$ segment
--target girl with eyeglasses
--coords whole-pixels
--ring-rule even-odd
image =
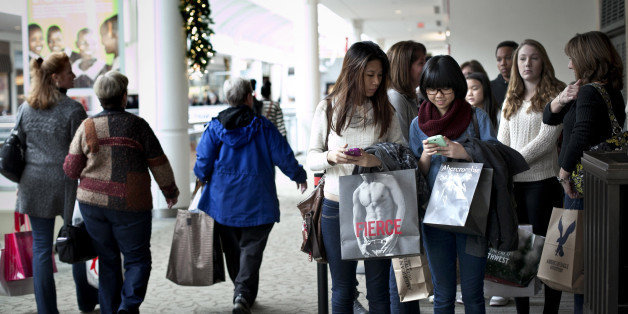
[[[474,109],[465,99],[467,91],[467,83],[458,64],[452,57],[442,55],[433,57],[426,63],[421,77],[420,86],[421,92],[429,98],[420,105],[418,117],[413,120],[410,128],[409,143],[414,154],[419,160],[419,170],[428,178],[428,187],[432,189],[439,169],[442,163],[447,160],[472,161],[470,157],[458,141],[478,137],[483,141],[497,141],[491,121],[486,112],[478,108]],[[483,287],[487,249],[487,241],[485,237],[473,236],[442,230],[423,224],[423,242],[425,247],[434,285],[434,313],[453,312],[456,295],[456,261],[459,260],[462,293],[466,313],[485,313]],[[447,145],[443,147],[428,143],[427,138],[435,135],[442,135]],[[479,135],[476,133],[472,120],[472,114],[477,118]]]

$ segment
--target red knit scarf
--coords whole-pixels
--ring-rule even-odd
[[[472,108],[465,100],[459,99],[455,99],[446,113],[442,116],[437,108],[434,104],[427,100],[422,103],[419,109],[418,118],[418,123],[419,127],[427,136],[442,135],[447,137],[452,140],[460,137],[467,128],[471,120]]]

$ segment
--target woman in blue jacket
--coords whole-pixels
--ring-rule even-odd
[[[420,85],[421,91],[428,99],[421,104],[417,118],[413,120],[410,128],[409,143],[413,152],[418,159],[419,169],[427,177],[430,190],[432,189],[441,164],[449,159],[471,161],[471,157],[459,142],[467,138],[479,137],[483,141],[496,140],[495,133],[488,115],[482,110],[477,108],[473,110],[470,104],[464,100],[467,90],[466,81],[457,63],[451,56],[434,56],[427,62],[422,73]],[[469,236],[459,233],[446,231],[427,225],[423,225],[423,239],[434,285],[434,313],[453,313],[456,294],[456,260],[459,260],[462,294],[466,313],[484,313],[483,280],[488,248],[486,238]],[[428,143],[427,138],[434,135],[442,135],[447,145],[443,147]],[[479,134],[475,132],[472,115],[476,115]]]
[[[250,307],[254,302],[258,293],[259,273],[264,249],[270,232],[275,222],[279,222],[279,204],[276,191],[274,166],[278,166],[284,174],[297,183],[302,193],[307,189],[306,172],[298,163],[287,141],[270,121],[260,115],[256,115],[252,109],[253,102],[252,89],[249,81],[236,77],[225,82],[223,90],[230,107],[209,122],[197,147],[197,159],[194,169],[195,175],[206,184],[198,207],[215,219],[216,229],[221,239],[226,259],[229,275],[234,284],[233,313],[250,313]]]

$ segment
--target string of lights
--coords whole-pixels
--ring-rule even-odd
[[[215,52],[210,41],[211,36],[215,32],[211,29],[210,25],[214,23],[210,16],[211,12],[208,0],[181,0],[179,6],[181,15],[183,19],[183,23],[186,33],[188,68],[188,74],[191,76],[200,76],[207,72],[207,67]]]

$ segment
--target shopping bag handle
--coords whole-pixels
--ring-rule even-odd
[[[22,213],[14,212],[14,226],[15,232],[20,232],[21,230],[21,226],[24,225],[26,226],[26,230],[32,230],[29,220],[27,215]]]

